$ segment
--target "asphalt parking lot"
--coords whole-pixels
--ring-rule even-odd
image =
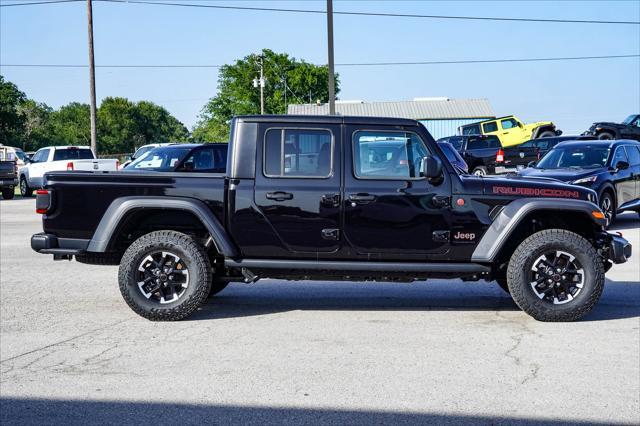
[[[231,285],[189,320],[176,323],[153,323],[136,316],[123,301],[117,287],[117,267],[88,266],[74,262],[57,262],[31,251],[28,237],[41,230],[39,216],[34,213],[34,199],[0,201],[0,398],[0,421],[4,424],[88,424],[119,423],[194,424],[198,423],[241,424],[453,424],[614,423],[639,424],[640,415],[640,223],[636,215],[623,214],[616,226],[635,246],[632,261],[611,269],[600,305],[583,321],[576,323],[539,323],[527,316],[494,284],[438,280],[410,284],[286,282],[274,281]]]

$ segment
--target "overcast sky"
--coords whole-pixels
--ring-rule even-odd
[[[338,67],[342,90],[340,97],[346,100],[409,100],[415,97],[488,98],[498,115],[516,114],[526,121],[552,120],[567,133],[582,132],[594,121],[620,121],[629,114],[640,112],[640,58],[579,61],[416,66]],[[266,47],[314,63],[326,63],[326,18],[322,15],[173,7],[132,4],[95,3],[94,8],[96,64],[225,64]],[[352,16],[335,16],[335,54],[337,63],[500,59],[640,54],[640,26],[500,22]],[[80,3],[0,8],[0,64],[87,64],[86,4]],[[640,1],[536,2],[335,1],[334,10],[450,15],[631,21],[640,21]],[[189,127],[194,124],[204,103],[216,93],[217,70],[206,69],[97,69],[97,97],[123,96],[133,100],[150,100],[164,106]],[[88,69],[19,68],[2,66],[0,72],[32,98],[56,107],[72,101],[88,102]],[[317,9],[324,9],[326,1],[211,1],[183,0],[188,3]],[[0,0],[3,5],[25,0]]]

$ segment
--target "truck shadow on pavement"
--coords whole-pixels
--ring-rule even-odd
[[[116,424],[120,425],[137,424],[171,425],[175,424],[186,425],[214,424],[229,425],[294,425],[313,424],[336,425],[360,425],[383,424],[421,425],[428,424],[451,425],[584,425],[614,424],[562,419],[527,418],[503,416],[499,417],[451,414],[335,409],[217,405],[112,401],[1,398],[0,403],[0,423],[16,425],[58,424],[73,425]]]
[[[408,284],[384,283],[312,282],[295,282],[267,280],[254,284],[233,283],[221,293],[208,301],[202,308],[185,321],[200,321],[281,313],[299,310],[305,311],[425,311],[520,311],[514,301],[493,283],[463,283],[458,280]],[[640,316],[640,283],[627,281],[620,282],[607,280],[602,298],[590,314],[581,321],[587,322],[631,318]]]

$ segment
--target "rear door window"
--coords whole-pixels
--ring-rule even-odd
[[[285,178],[301,177],[306,178],[326,178],[332,175],[332,168],[333,136],[329,130],[321,129],[268,129],[265,135],[264,156],[264,173],[266,177]]]

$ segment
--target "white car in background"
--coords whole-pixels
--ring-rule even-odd
[[[42,148],[35,153],[26,163],[19,172],[19,183],[20,191],[23,197],[30,197],[35,189],[43,188],[44,182],[44,177],[45,173],[55,171],[71,171],[75,170],[88,171],[115,171],[119,170],[119,161],[115,159],[96,159],[89,146],[51,146]]]
[[[129,164],[149,151],[155,148],[163,146],[171,145],[174,143],[155,143],[151,144],[147,144],[142,146],[138,148],[132,156],[125,162],[124,162],[122,166],[123,168],[129,165]]]

